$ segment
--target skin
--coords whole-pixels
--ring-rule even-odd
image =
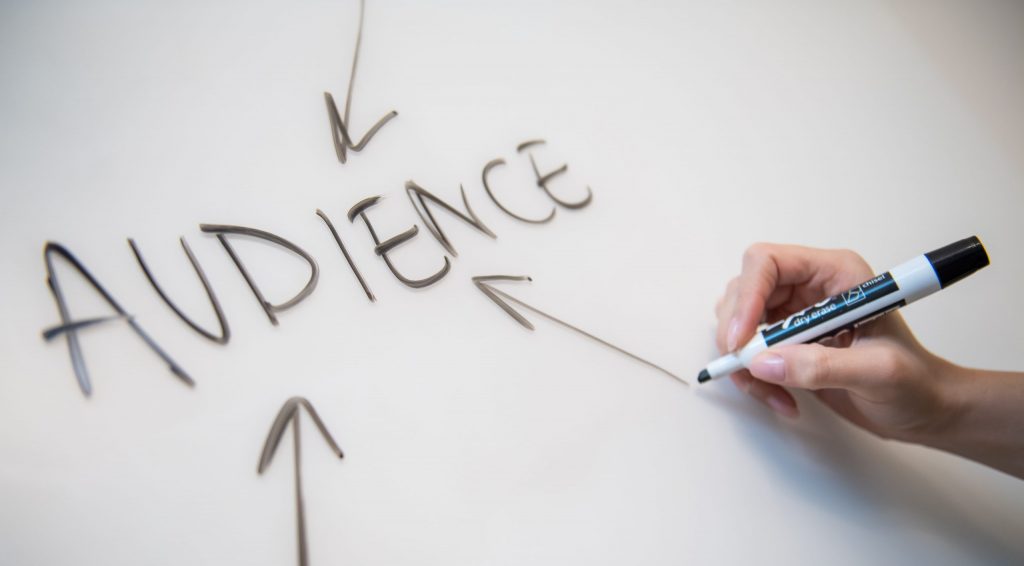
[[[776,347],[753,358],[749,368],[730,376],[736,386],[784,416],[797,419],[800,410],[788,388],[811,390],[819,400],[848,421],[880,437],[926,445],[960,455],[1024,479],[1024,373],[989,371],[958,366],[928,351],[918,342],[899,313],[892,313],[824,343]],[[741,274],[730,281],[716,308],[718,323],[716,341],[720,353],[734,351],[751,339],[760,323],[778,320],[826,297],[840,293],[874,276],[872,269],[857,253],[847,250],[825,250],[798,246],[760,243],[752,246],[744,253]]]

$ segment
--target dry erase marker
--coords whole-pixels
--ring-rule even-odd
[[[813,342],[864,323],[933,293],[954,283],[989,264],[989,258],[982,244],[975,235],[928,253],[916,257],[843,293],[830,297],[761,330],[740,350],[725,355],[715,360],[699,373],[698,382],[703,383],[746,367],[757,354],[773,346]]]

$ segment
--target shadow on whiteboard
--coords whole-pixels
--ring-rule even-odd
[[[718,392],[704,396],[708,402],[736,415],[730,420],[738,430],[737,438],[765,464],[759,471],[775,486],[810,506],[832,511],[859,531],[880,533],[887,539],[895,538],[937,541],[967,555],[975,563],[1023,563],[1024,546],[1007,538],[1017,512],[1006,504],[998,508],[976,509],[981,503],[963,495],[975,482],[959,481],[949,473],[953,466],[930,467],[925,472],[923,460],[915,462],[907,447],[878,439],[848,424],[807,394],[797,396],[802,415],[798,421],[786,421],[741,395]],[[964,500],[970,501],[976,508],[965,508]]]

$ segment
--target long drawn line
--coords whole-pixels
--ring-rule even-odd
[[[365,4],[365,0],[360,0],[359,17],[359,24],[357,30],[357,34],[353,59],[348,87],[344,112],[344,118],[343,122],[347,127],[349,123],[350,112],[350,108],[353,96],[354,84],[359,56],[360,50],[363,27]]]
[[[384,125],[393,118],[397,116],[397,112],[393,110],[387,113],[368,130],[357,143],[349,131],[349,121],[356,73],[361,44],[365,6],[365,0],[360,0],[359,19],[357,30],[357,35],[343,115],[339,114],[337,106],[332,95],[328,92],[324,92],[325,101],[332,132],[332,137],[338,160],[342,163],[346,163],[348,150],[350,149],[355,152],[361,151]]]
[[[257,474],[262,474],[269,465],[288,425],[292,425],[293,440],[294,489],[296,506],[297,544],[299,566],[308,566],[309,560],[304,501],[302,485],[300,414],[304,407],[331,449],[340,458],[344,458],[343,452],[332,437],[311,403],[303,397],[292,397],[283,405],[273,423],[263,447],[257,469]]]
[[[603,345],[629,357],[668,376],[687,386],[691,385],[687,380],[650,361],[611,343],[604,340],[584,330],[528,304],[494,287],[490,287],[491,291],[512,302],[532,312],[553,322],[578,333]]]

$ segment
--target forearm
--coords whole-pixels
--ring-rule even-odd
[[[951,365],[952,379],[948,379],[948,396],[949,414],[942,426],[921,443],[963,456],[1020,478],[1024,479],[1024,373],[979,370]]]

